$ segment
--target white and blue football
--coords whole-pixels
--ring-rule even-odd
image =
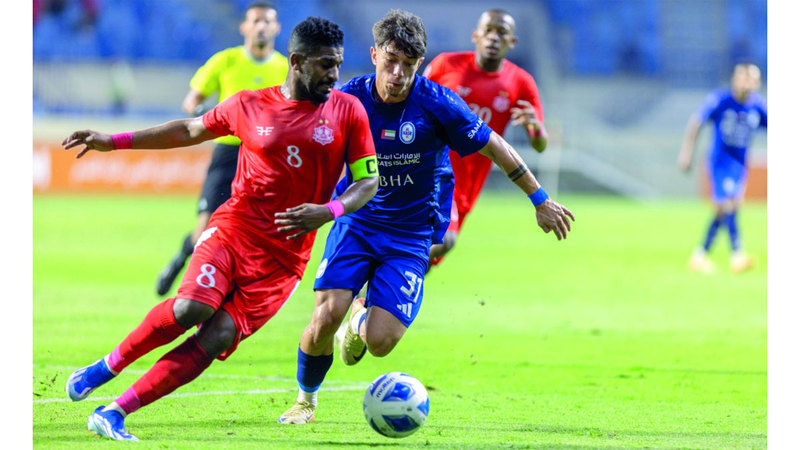
[[[426,421],[429,411],[429,397],[424,385],[414,377],[400,372],[392,372],[380,376],[373,381],[366,390],[363,403],[363,409],[366,420],[375,431],[387,437],[398,438],[409,436],[418,430]]]

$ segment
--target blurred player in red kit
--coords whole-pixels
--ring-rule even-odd
[[[537,86],[532,76],[515,64],[505,59],[506,55],[517,43],[514,18],[506,10],[492,9],[481,14],[477,26],[472,35],[472,40],[475,44],[475,51],[443,53],[434,58],[424,71],[424,76],[457,92],[474,112],[496,132],[503,134],[509,123],[525,126],[532,147],[539,153],[547,147],[548,136],[544,126],[544,116]],[[464,220],[475,204],[493,164],[487,157],[477,153],[463,157],[451,149],[449,153],[455,185],[453,194],[450,223],[442,244],[432,245],[430,253],[431,266],[439,264],[446,253],[452,249]]]

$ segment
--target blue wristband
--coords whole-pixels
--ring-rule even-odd
[[[531,201],[535,207],[537,207],[546,201],[549,197],[541,186],[538,190],[528,196]]]

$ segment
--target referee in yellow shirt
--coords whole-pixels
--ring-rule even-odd
[[[219,102],[242,90],[255,90],[282,84],[285,80],[288,70],[288,62],[286,57],[274,49],[275,39],[280,30],[280,24],[277,19],[277,11],[270,2],[256,1],[249,4],[239,28],[244,40],[244,45],[225,49],[213,55],[196,73],[190,82],[190,89],[183,101],[182,108],[190,117],[204,114],[204,100],[216,92],[219,92]],[[216,138],[216,143],[198,204],[198,221],[195,229],[185,236],[180,250],[170,261],[158,276],[156,289],[159,296],[167,293],[190,255],[199,236],[206,227],[212,213],[230,197],[232,182],[236,171],[240,141],[235,135]]]

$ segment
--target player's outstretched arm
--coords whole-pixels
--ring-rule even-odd
[[[91,130],[76,131],[62,141],[62,145],[68,150],[83,145],[76,157],[80,158],[90,150],[105,152],[121,149],[165,149],[195,145],[204,141],[219,137],[204,126],[201,117],[171,121],[151,128],[130,133],[123,133],[110,135]]]
[[[542,188],[540,184],[513,147],[509,144],[497,133],[492,132],[488,144],[479,152],[491,159],[495,164],[499,166],[514,183],[528,195],[536,209],[537,222],[540,227],[546,233],[553,231],[558,240],[564,239],[571,230],[570,220],[575,221],[574,214],[567,208],[549,198]]]
[[[538,120],[534,106],[529,102],[525,100],[517,100],[517,106],[511,108],[512,125],[521,125],[525,127],[528,134],[531,147],[540,153],[546,149],[548,142],[548,135],[544,123]]]
[[[699,131],[703,123],[697,115],[693,114],[690,118],[686,126],[682,146],[678,158],[678,164],[680,169],[685,172],[688,172],[691,168],[694,150]]]
[[[377,168],[371,173],[367,174],[355,181],[336,199],[324,205],[307,203],[287,209],[284,213],[276,213],[275,223],[278,227],[279,232],[297,232],[287,236],[287,239],[294,239],[319,228],[324,224],[342,215],[356,211],[369,201],[376,194],[378,187]],[[369,167],[377,167],[377,161],[374,155],[359,161],[355,164],[363,164]],[[370,159],[373,163],[367,164],[364,160]],[[355,165],[350,165],[352,171]]]

